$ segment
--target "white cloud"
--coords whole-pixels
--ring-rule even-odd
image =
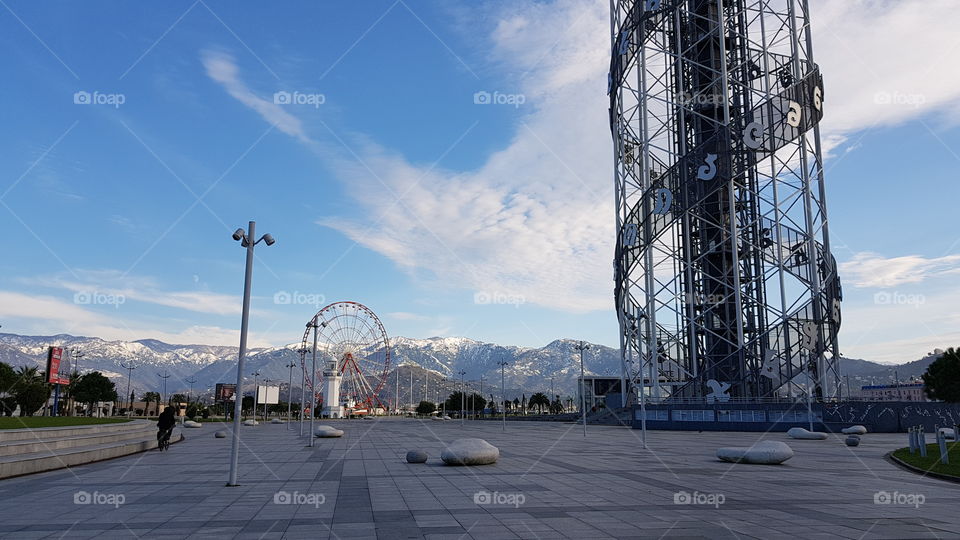
[[[239,79],[237,66],[233,57],[225,53],[212,51],[205,51],[202,55],[202,61],[209,77],[223,86],[231,96],[258,113],[269,124],[275,125],[277,129],[306,143],[311,142],[298,118],[284,110],[280,105],[259,96],[251,90]]]
[[[154,323],[147,327],[141,327],[121,314],[108,316],[71,303],[59,298],[8,291],[0,291],[0,315],[5,321],[5,330],[25,334],[46,335],[54,333],[94,336],[109,340],[136,340],[150,338],[177,344],[239,345],[239,330],[210,326],[192,326],[174,331],[159,330]],[[248,341],[251,347],[269,346],[269,342],[252,333]]]
[[[933,0],[922,2],[906,2],[890,0],[813,0],[811,4],[815,59],[822,68],[825,90],[823,130],[826,136],[845,136],[870,126],[893,126],[936,112],[944,112],[954,121],[960,113],[960,71],[953,69],[960,39],[951,16],[958,6],[954,0]]]
[[[570,312],[612,309],[613,202],[610,134],[607,122],[606,72],[609,61],[609,2],[556,1],[505,5],[487,16],[495,21],[488,37],[489,58],[515,79],[516,90],[526,95],[521,121],[506,148],[490,156],[480,168],[470,171],[445,170],[414,164],[395,152],[365,142],[355,148],[363,163],[334,159],[333,166],[362,211],[362,220],[340,217],[320,220],[368,248],[386,256],[413,275],[431,274],[439,286],[521,295],[529,302]],[[950,51],[957,38],[952,25],[950,0],[917,3],[857,0],[843,2],[816,0],[812,7],[815,55],[826,77],[826,118],[823,124],[825,145],[832,148],[854,132],[876,125],[891,126],[938,111],[956,112],[960,93],[960,73],[949,69]],[[231,59],[220,57],[217,69],[207,71],[226,86],[230,93],[272,122],[258,99],[241,83]],[[876,95],[885,92],[892,97],[922,94],[923,105],[877,103]],[[290,134],[303,140],[300,123]],[[477,106],[478,116],[488,110]]]
[[[951,255],[935,258],[927,258],[917,255],[911,255],[888,258],[876,253],[868,252],[855,253],[852,259],[839,265],[840,274],[844,281],[858,287],[893,287],[904,284],[920,283],[929,279],[946,276],[960,274],[960,255]]]
[[[239,315],[241,311],[240,297],[204,291],[174,291],[162,290],[155,278],[142,276],[130,276],[116,270],[90,270],[78,269],[71,272],[72,279],[63,274],[20,279],[24,283],[45,287],[60,288],[73,292],[82,304],[87,297],[95,304],[97,296],[102,297],[112,296],[121,299],[123,303],[135,301],[176,308],[195,312],[222,315]]]

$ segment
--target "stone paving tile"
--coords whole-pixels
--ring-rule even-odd
[[[853,538],[943,538],[960,536],[955,508],[960,486],[903,472],[881,458],[886,452],[905,443],[902,435],[868,434],[857,449],[847,448],[839,437],[817,442],[785,440],[784,434],[649,432],[649,450],[642,450],[636,430],[592,426],[585,440],[577,426],[546,423],[511,423],[505,433],[497,423],[422,422],[404,419],[336,422],[347,432],[344,438],[317,440],[313,449],[284,425],[263,425],[242,431],[240,487],[226,487],[230,439],[213,439],[211,428],[202,429],[165,453],[151,452],[73,468],[0,481],[0,497],[6,511],[0,526],[0,538],[375,538],[395,540],[410,538]],[[763,438],[788,441],[797,456],[779,468],[721,463],[712,456],[716,447],[748,444]],[[462,437],[482,437],[502,449],[499,463],[483,467],[445,467],[437,459],[446,442]],[[924,495],[920,506],[874,504],[874,495],[881,491]],[[79,491],[125,497],[122,504],[73,504]],[[724,496],[722,504],[675,504],[680,493]],[[422,466],[405,463],[404,454],[410,448],[425,449],[431,460]],[[37,508],[57,507],[57,513],[38,520]],[[491,502],[479,499],[481,493],[500,498]]]

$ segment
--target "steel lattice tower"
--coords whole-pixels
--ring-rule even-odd
[[[624,371],[654,400],[799,397],[811,390],[816,400],[840,398],[838,335],[842,294],[828,233],[819,124],[824,96],[820,70],[813,60],[807,0],[611,0],[612,55],[609,78],[610,122],[614,143],[618,242],[614,261],[615,297],[621,333]]]

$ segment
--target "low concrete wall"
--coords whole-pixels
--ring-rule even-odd
[[[807,407],[806,402],[792,403],[751,403],[675,404],[647,405],[648,417],[646,429],[669,430],[726,431],[785,431],[792,427],[810,428],[806,417]],[[960,423],[960,404],[925,402],[874,402],[854,401],[845,403],[812,404],[814,431],[839,432],[842,428],[857,424],[864,425],[870,432],[887,433],[904,432],[908,427],[921,425],[930,432],[937,427],[952,426]],[[740,421],[730,422],[720,421],[720,411],[755,411],[756,416],[763,416],[763,421]],[[714,420],[678,420],[683,413],[678,411],[711,411]],[[792,411],[801,415],[799,419],[787,421],[774,421],[783,411]],[[641,426],[640,406],[634,406],[632,426],[638,430]],[[661,419],[650,419],[649,415],[660,415]]]

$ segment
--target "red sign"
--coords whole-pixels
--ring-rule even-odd
[[[69,384],[69,378],[61,378],[59,373],[61,360],[63,355],[63,349],[60,347],[50,347],[49,349],[47,365],[47,371],[48,383],[55,384]]]

